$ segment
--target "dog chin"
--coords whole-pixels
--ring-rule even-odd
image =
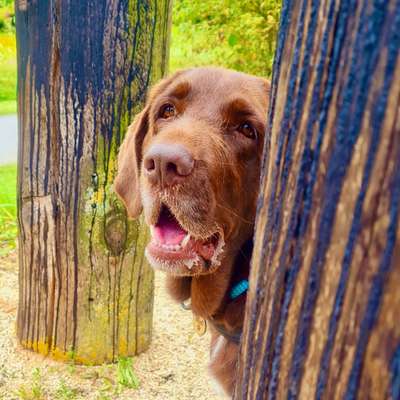
[[[150,264],[155,270],[159,270],[175,276],[185,276],[198,275],[206,273],[209,273],[205,260],[198,256],[192,258],[177,260],[168,260],[164,258],[159,257],[155,255],[146,247],[145,253],[146,257]]]

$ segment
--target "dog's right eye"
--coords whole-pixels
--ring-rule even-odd
[[[168,119],[174,117],[176,114],[176,110],[173,104],[166,104],[162,107],[161,107],[159,115],[160,115],[160,118],[164,119]]]

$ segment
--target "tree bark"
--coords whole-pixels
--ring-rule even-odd
[[[284,0],[273,76],[272,97],[261,184],[253,258],[235,399],[400,399],[400,220],[400,0],[348,0],[306,1]]]
[[[153,272],[144,261],[143,252],[147,232],[140,221],[128,221],[124,208],[116,198],[111,186],[116,170],[116,154],[128,125],[142,106],[147,88],[164,74],[167,64],[171,0],[152,1],[72,0],[39,1],[16,0],[16,8],[19,73],[18,91],[19,137],[18,201],[19,235],[19,305],[17,323],[17,336],[24,347],[61,359],[73,358],[77,362],[94,364],[115,360],[118,356],[136,354],[147,349],[151,338],[153,298]]]

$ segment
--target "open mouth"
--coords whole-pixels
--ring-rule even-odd
[[[196,238],[188,231],[184,228],[171,211],[167,205],[163,204],[156,224],[150,227],[151,233],[151,240],[147,248],[147,253],[153,264],[169,264],[169,268],[176,264],[185,267],[190,270],[195,266],[199,264],[209,267],[217,261],[217,257],[221,251],[223,242],[221,234],[217,232],[205,239]]]

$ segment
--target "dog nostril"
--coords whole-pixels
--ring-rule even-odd
[[[154,159],[150,158],[149,158],[145,160],[145,169],[149,172],[156,170],[155,169],[155,163]]]
[[[166,166],[166,172],[169,173],[176,174],[174,175],[179,175],[178,169],[176,164],[171,162],[168,162]]]

